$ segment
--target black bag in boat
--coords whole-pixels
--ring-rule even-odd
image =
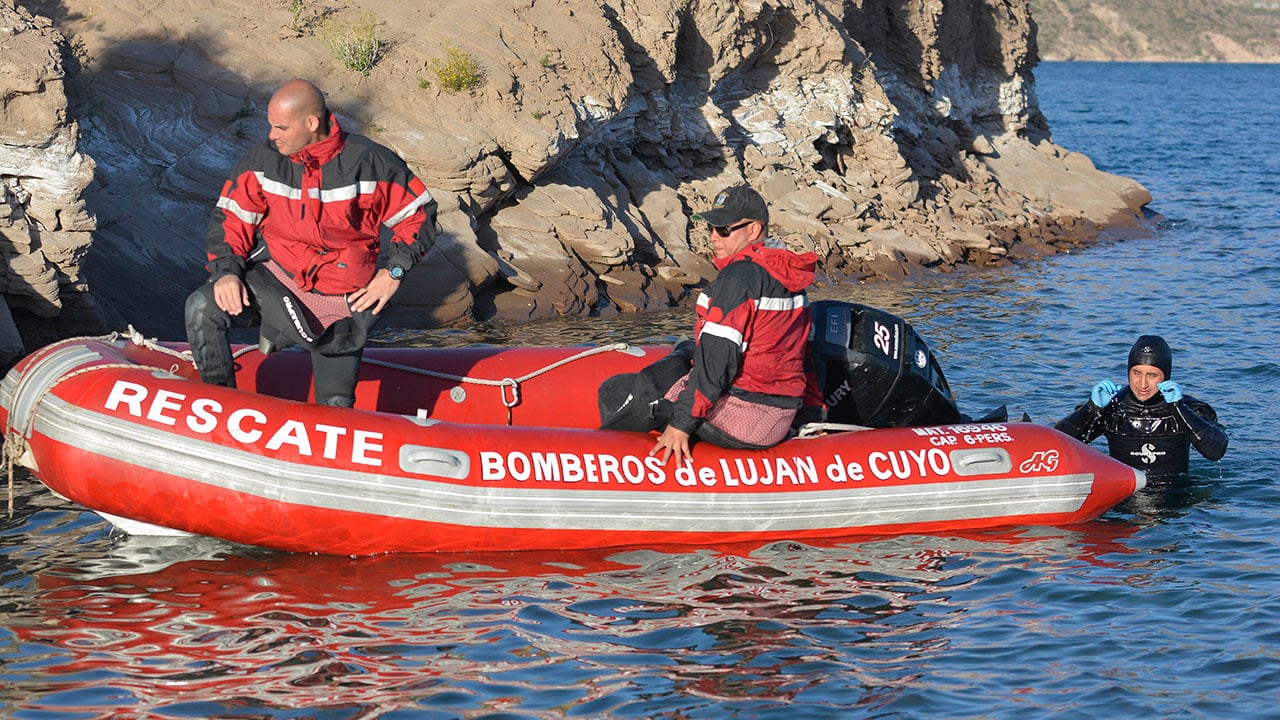
[[[905,427],[957,423],[966,419],[959,411],[940,366],[925,342],[907,322],[885,311],[859,304],[836,301],[818,301],[811,304],[813,335],[811,345],[819,382],[827,408],[827,421],[875,427]]]

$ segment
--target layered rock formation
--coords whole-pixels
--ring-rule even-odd
[[[747,0],[495,0],[483,3],[303,2],[201,4],[162,0],[137,10],[88,0],[66,0],[52,18],[84,58],[71,104],[86,130],[80,149],[98,161],[98,181],[83,198],[100,225],[84,266],[108,323],[132,322],[149,334],[181,338],[181,299],[203,276],[201,238],[222,179],[239,154],[265,133],[265,100],[280,82],[299,75],[319,81],[345,124],[399,150],[441,201],[442,242],[402,286],[391,322],[405,326],[653,309],[684,302],[714,271],[705,254],[705,230],[687,219],[726,184],[749,181],[771,201],[774,234],[823,258],[823,283],[902,277],[963,264],[998,263],[1092,240],[1101,231],[1140,232],[1148,193],[1134,182],[1097,171],[1087,159],[1054,145],[1034,93],[1035,37],[1026,2],[862,0]],[[380,59],[366,76],[344,68],[323,41],[323,31],[371,14],[379,21]],[[474,62],[483,80],[467,90],[449,91],[433,71],[450,50]]]
[[[0,286],[7,303],[0,304],[0,365],[5,365],[28,350],[66,335],[100,331],[79,266],[90,245],[95,223],[83,197],[93,175],[94,162],[77,150],[78,123],[68,116],[61,51],[65,41],[48,20],[17,11],[13,6],[0,3],[0,256],[5,264]]]

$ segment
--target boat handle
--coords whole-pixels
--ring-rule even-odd
[[[459,451],[428,446],[412,445],[402,445],[399,454],[400,469],[410,473],[457,479],[465,479],[470,473],[468,454]]]
[[[1012,471],[1012,460],[1007,450],[1000,448],[966,448],[951,451],[950,456],[952,466],[956,474],[963,476],[984,474],[1005,473]]]

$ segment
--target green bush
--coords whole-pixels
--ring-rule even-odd
[[[330,48],[341,63],[347,68],[367,75],[380,58],[384,45],[377,35],[378,19],[371,13],[366,13],[357,21],[347,24],[331,21],[326,23],[321,34],[322,39]]]
[[[470,55],[450,44],[445,47],[446,58],[442,60],[437,59],[430,61],[429,66],[431,70],[436,76],[441,86],[450,91],[458,91],[469,90],[483,83],[484,76],[476,60]]]
[[[290,0],[289,9],[291,16],[291,21],[290,28],[296,35],[300,37],[309,30],[310,24],[315,15],[307,15],[306,0]]]

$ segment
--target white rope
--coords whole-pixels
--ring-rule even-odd
[[[3,448],[3,462],[8,477],[7,506],[7,513],[10,520],[14,515],[15,496],[14,483],[14,470],[17,460],[25,449],[25,443],[20,436],[14,439],[17,433],[6,432]]]
[[[509,377],[496,380],[444,373],[386,361],[369,358],[362,359],[364,363],[420,375],[466,383],[490,386],[508,386],[517,385],[545,373],[572,362],[602,353],[628,350],[631,346],[626,343],[614,343],[609,345],[589,349],[516,378]]]
[[[631,349],[628,343],[613,343],[608,345],[588,349],[539,369],[516,378],[509,377],[495,380],[443,373],[392,362],[369,358],[362,358],[362,364],[373,365],[415,374],[466,383],[493,386],[504,386],[513,388],[513,392],[518,394],[518,386],[524,382],[562,366],[591,356],[608,352],[619,352]],[[130,325],[124,334],[134,344],[181,359],[194,365],[194,359],[191,351],[177,351],[160,344],[153,339],[146,338]],[[86,340],[117,339],[121,333],[113,333],[105,338],[77,338],[61,342],[65,343]],[[256,349],[252,346],[247,346],[233,353],[233,358]]]
[[[516,378],[508,377],[496,380],[444,373],[371,358],[362,359],[363,363],[429,377],[485,386],[496,386],[501,388],[501,401],[507,412],[507,425],[512,424],[512,409],[519,404],[521,383],[565,365],[587,357],[608,352],[626,352],[631,346],[626,343],[615,343],[588,349]]]

